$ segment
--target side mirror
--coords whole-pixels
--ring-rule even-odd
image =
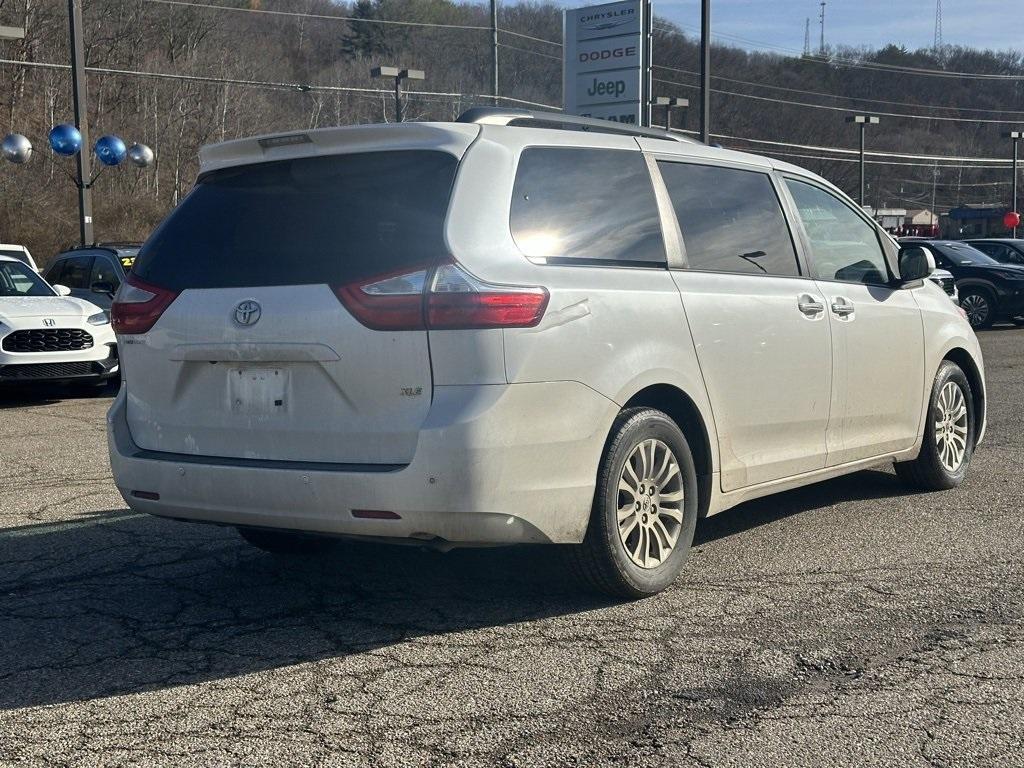
[[[91,292],[112,296],[116,290],[112,283],[104,281],[97,281],[91,285]]]
[[[71,294],[71,289],[66,286],[59,284],[55,284],[52,286],[58,295],[59,296],[67,296]]]
[[[933,255],[929,250],[920,246],[905,246],[900,250],[898,260],[901,282],[905,284],[924,279],[933,273],[936,267]]]

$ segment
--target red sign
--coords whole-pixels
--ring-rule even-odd
[[[1004,226],[1008,229],[1013,229],[1019,226],[1021,221],[1021,217],[1019,213],[1012,211],[1010,211],[1005,214],[1003,221]]]

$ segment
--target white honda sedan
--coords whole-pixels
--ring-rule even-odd
[[[90,302],[68,296],[68,289],[59,285],[52,287],[22,261],[0,255],[0,384],[48,380],[102,383],[119,374],[119,365],[115,338],[107,314]]]

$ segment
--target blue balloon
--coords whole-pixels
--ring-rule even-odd
[[[52,149],[55,153],[65,156],[74,156],[82,149],[82,138],[80,132],[74,125],[68,124],[60,124],[52,128],[49,134],[49,142]]]
[[[111,166],[116,166],[125,160],[127,153],[127,149],[123,140],[114,135],[107,135],[98,139],[95,145],[95,152],[98,158],[104,165]]]

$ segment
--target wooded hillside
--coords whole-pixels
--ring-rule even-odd
[[[85,15],[90,117],[93,139],[107,132],[150,144],[158,159],[153,169],[120,168],[106,171],[95,184],[96,232],[99,240],[141,240],[192,185],[201,144],[249,134],[393,119],[393,100],[367,73],[372,65],[387,64],[424,69],[428,78],[416,88],[435,95],[410,95],[406,112],[410,119],[451,119],[470,105],[490,103],[490,20],[488,7],[437,0],[358,0],[353,4],[314,0],[208,0],[224,8],[199,7],[184,0],[86,0]],[[881,123],[870,132],[869,148],[909,154],[1004,158],[1010,149],[999,133],[1024,120],[1024,60],[1019,53],[996,53],[960,48],[912,52],[891,45],[881,50],[836,50],[825,60],[787,52],[753,53],[718,42],[713,52],[713,131],[725,145],[767,152],[820,172],[852,193],[857,177],[855,158],[823,159],[825,151],[740,141],[754,139],[818,147],[856,147],[856,131],[843,120],[851,112],[882,114]],[[66,3],[61,0],[0,0],[0,23],[26,23],[26,40],[0,43],[0,71],[0,129],[28,134],[38,151],[26,166],[0,165],[0,241],[25,243],[43,262],[77,238],[76,204],[69,160],[52,156],[45,144],[49,126],[72,119],[68,62]],[[561,10],[552,4],[528,2],[500,7],[500,95],[550,105],[561,105]],[[1008,200],[1009,172],[1005,167],[958,167],[962,163],[891,158],[869,168],[869,205],[930,208],[933,189],[940,210],[958,203]],[[697,48],[691,35],[663,21],[656,21],[655,94],[697,98]],[[696,113],[686,116],[687,127],[696,128]],[[973,76],[943,76],[952,71]]]

